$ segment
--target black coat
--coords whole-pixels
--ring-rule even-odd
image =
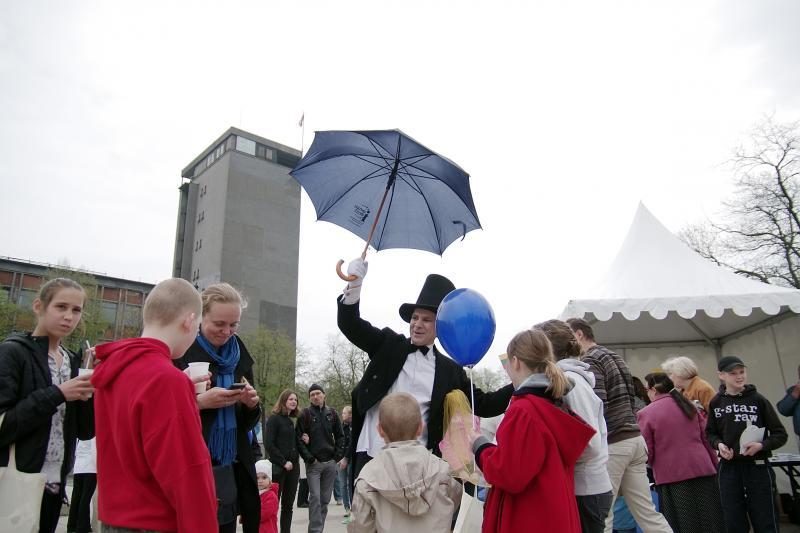
[[[261,411],[260,403],[256,409],[248,409],[240,403],[235,404],[237,428],[236,439],[238,467],[247,473],[246,480],[237,475],[237,487],[239,495],[239,510],[243,517],[243,531],[257,533],[260,519],[260,500],[255,472],[253,451],[247,433],[260,421]],[[212,375],[211,384],[215,383],[219,367],[196,340],[182,357],[173,362],[181,370],[188,367],[189,362],[210,362],[209,370]],[[242,341],[236,336],[240,349],[240,360],[234,372],[234,382],[240,382],[243,376],[252,386],[254,382],[253,371],[253,360]],[[205,409],[200,411],[200,415],[204,440],[208,443],[211,428],[217,416],[217,409]]]
[[[43,466],[49,441],[52,417],[65,399],[58,386],[53,384],[48,362],[49,338],[26,335],[12,335],[0,344],[0,413],[5,415],[0,428],[0,466],[8,466],[10,444],[15,444],[15,459],[18,471],[30,473],[39,473]],[[88,440],[94,437],[94,424],[93,401],[67,401],[64,422],[64,459],[61,470],[61,491],[64,496],[66,477],[73,467],[76,439]],[[68,351],[72,377],[77,377],[81,357]]]
[[[359,304],[346,305],[338,300],[338,326],[347,339],[368,354],[370,361],[361,380],[352,392],[352,415],[351,458],[354,460],[360,433],[368,410],[383,399],[399,375],[409,353],[417,351],[408,338],[388,328],[378,329],[360,317]],[[434,345],[435,361],[435,373],[429,415],[427,423],[428,437],[427,448],[440,455],[439,444],[443,436],[444,399],[447,393],[457,389],[463,391],[469,401],[471,397],[470,381],[462,367],[448,357],[440,353]],[[475,414],[482,417],[496,416],[505,412],[513,392],[513,386],[509,384],[496,392],[486,393],[474,386]]]
[[[288,415],[282,415],[272,414],[267,421],[265,426],[264,447],[271,463],[282,469],[287,461],[297,465],[299,460],[295,430],[295,425],[292,420]]]
[[[344,446],[344,436],[342,430],[341,422],[337,413],[334,409],[324,405],[320,407],[312,405],[301,411],[296,427],[297,445],[300,455],[307,464],[317,461],[325,462],[331,460],[338,462],[343,458]],[[309,443],[305,444],[300,437],[305,433],[309,438]]]

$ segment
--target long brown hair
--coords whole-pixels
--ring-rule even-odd
[[[276,415],[286,414],[291,417],[296,417],[299,413],[299,397],[296,392],[290,389],[285,389],[280,394],[271,412]],[[298,400],[298,406],[293,410],[289,412],[286,403],[291,395],[295,395]]]
[[[552,346],[554,354],[557,360],[574,357],[579,357],[581,354],[581,349],[573,332],[567,323],[560,320],[553,319],[532,326],[534,329],[542,331],[546,335]]]
[[[516,357],[532,372],[545,374],[551,383],[547,390],[554,399],[559,399],[570,390],[570,385],[568,379],[561,369],[556,364],[551,343],[542,331],[534,329],[530,329],[518,333],[510,342],[507,348],[509,358]]]

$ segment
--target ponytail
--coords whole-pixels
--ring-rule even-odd
[[[550,382],[548,389],[553,399],[561,399],[570,389],[571,385],[567,377],[561,369],[553,360],[547,360],[545,363],[544,373]]]
[[[690,419],[694,419],[697,415],[697,409],[694,404],[687,399],[678,389],[674,388],[668,392],[672,398],[678,405],[683,413]]]

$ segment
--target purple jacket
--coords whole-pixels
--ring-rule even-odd
[[[717,462],[716,455],[709,445],[705,437],[706,416],[700,412],[692,419],[688,419],[672,397],[665,395],[655,399],[652,403],[639,411],[637,415],[639,427],[647,445],[648,453],[648,462],[652,468],[656,483],[660,485],[682,481],[694,478],[715,475]]]

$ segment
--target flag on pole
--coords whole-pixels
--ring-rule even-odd
[[[303,113],[298,123],[298,127],[303,127],[304,123],[304,113]]]

